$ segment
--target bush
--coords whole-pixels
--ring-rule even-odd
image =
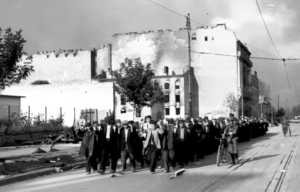
[[[14,112],[11,116],[11,120],[10,122],[6,121],[1,121],[0,124],[0,135],[6,133],[9,135],[13,135],[32,134],[36,133],[55,132],[60,131],[63,126],[64,122],[64,115],[60,116],[59,114],[56,119],[52,117],[46,122],[44,118],[44,114],[39,114],[35,116],[32,115],[29,119],[27,113],[22,113],[18,114]]]
[[[31,85],[37,85],[50,84],[47,80],[37,80],[33,82],[32,81]]]

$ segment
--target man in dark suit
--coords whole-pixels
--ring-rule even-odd
[[[82,128],[83,136],[81,146],[79,152],[79,153],[81,156],[85,156],[87,160],[86,170],[87,174],[91,174],[92,173],[92,169],[95,170],[97,170],[97,161],[96,154],[97,150],[96,143],[96,136],[94,128],[92,127],[90,122],[87,122],[84,128]]]
[[[108,127],[104,127],[103,132],[103,137],[101,147],[102,145],[102,158],[99,172],[100,174],[104,174],[105,173],[106,165],[110,158],[111,162],[111,168],[110,172],[113,173],[115,173],[117,164],[118,156],[118,133],[117,126],[112,122],[111,122],[106,126]]]
[[[176,151],[175,151],[180,168],[183,168],[185,164],[186,166],[188,163],[189,156],[188,149],[189,145],[188,140],[189,134],[186,126],[184,126],[184,121],[182,120],[178,120],[178,124],[176,132],[177,132],[176,145]]]
[[[135,152],[135,147],[137,140],[138,136],[136,131],[133,126],[134,121],[126,122],[128,121],[124,121],[123,124],[123,126],[120,131],[119,138],[119,143],[121,154],[121,163],[122,161],[121,170],[121,174],[124,174],[124,170],[126,166],[126,161],[129,157],[133,168],[133,172],[137,171],[136,170],[136,166],[134,154]]]
[[[160,135],[161,145],[161,164],[165,169],[165,173],[169,172],[169,153],[168,144],[169,126],[169,119],[164,119],[163,123],[164,125],[164,133]]]

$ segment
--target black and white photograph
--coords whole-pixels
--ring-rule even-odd
[[[300,187],[300,14],[300,1],[296,0],[0,0],[0,192],[122,192],[300,192]]]

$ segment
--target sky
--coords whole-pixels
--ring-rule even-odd
[[[27,53],[31,54],[41,51],[57,51],[61,49],[92,49],[111,42],[111,36],[116,33],[137,32],[152,30],[169,29],[176,30],[185,27],[185,18],[156,5],[147,0],[43,0],[0,0],[0,27],[4,29],[10,27],[14,31],[22,29],[24,37],[27,41],[24,48]],[[183,15],[190,13],[192,19],[206,26],[225,22],[228,30],[234,31],[238,39],[247,44],[252,56],[277,58],[279,57],[269,37],[261,17],[255,0],[161,0],[152,0]],[[263,15],[279,54],[284,58],[300,58],[300,17],[300,0],[258,0]],[[253,70],[257,71],[260,79],[270,85],[272,104],[277,110],[277,95],[280,94],[280,107],[293,106],[300,103],[300,61],[287,61],[286,66],[290,84],[290,89],[288,83],[283,62],[279,61],[260,60],[252,59],[253,65]],[[192,28],[197,28],[199,24],[192,22]]]

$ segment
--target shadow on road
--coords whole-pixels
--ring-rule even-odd
[[[279,155],[280,154],[276,154],[274,155],[267,155],[263,156],[255,157],[251,160],[249,162],[255,161],[268,158],[271,158]]]

